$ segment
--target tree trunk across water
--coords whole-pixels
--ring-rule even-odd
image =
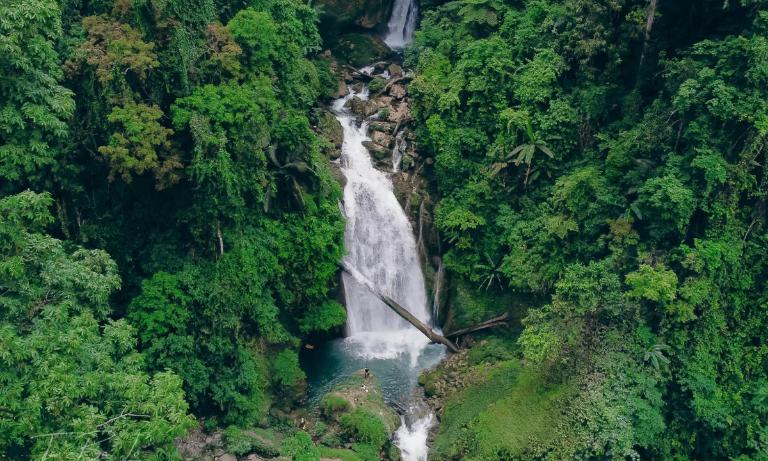
[[[429,326],[422,322],[405,308],[389,297],[379,292],[375,288],[371,282],[345,261],[342,261],[342,268],[348,273],[357,281],[362,284],[385,304],[401,317],[413,325],[433,342],[440,343],[446,346],[450,350],[455,353],[459,352],[458,347],[451,341],[445,337],[433,331]]]

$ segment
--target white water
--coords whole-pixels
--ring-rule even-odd
[[[415,0],[395,0],[392,13],[387,25],[388,29],[383,41],[392,49],[402,49],[412,40],[416,25],[418,13],[418,6]]]
[[[396,134],[394,146],[392,153],[392,158],[393,172],[396,173],[400,171],[402,160],[403,155],[407,148],[407,142],[405,138],[405,130],[401,130]]]
[[[344,191],[344,210],[346,218],[345,245],[347,251],[346,262],[372,283],[379,292],[392,298],[425,323],[430,322],[424,282],[415,241],[410,223],[395,196],[388,175],[374,168],[368,152],[361,142],[368,140],[366,122],[360,122],[343,107],[346,101],[355,96],[365,99],[367,95],[365,90],[360,94],[353,93],[334,102],[333,108],[344,132],[341,161],[343,173],[347,180]],[[414,327],[401,318],[349,274],[345,273],[343,277],[348,315],[347,322],[348,341],[355,341],[359,355],[372,359],[394,358],[402,354],[408,354],[413,365],[423,349],[430,341]]]
[[[401,425],[395,433],[395,443],[400,448],[403,461],[427,461],[428,450],[427,441],[428,433],[434,422],[434,416],[431,412],[410,423],[403,417],[401,417]]]
[[[346,219],[345,244],[347,251],[345,262],[373,284],[379,292],[392,298],[425,323],[430,324],[431,320],[416,243],[410,223],[394,194],[390,178],[374,167],[368,152],[362,143],[367,140],[367,123],[358,121],[343,105],[354,96],[367,99],[367,88],[358,93],[351,92],[348,96],[334,101],[333,109],[343,129],[344,138],[341,159],[342,171],[347,181],[344,190],[344,211]],[[430,342],[422,333],[395,313],[346,271],[343,276],[347,311],[347,342],[358,356],[368,360],[395,359],[407,355],[415,374],[419,357]],[[427,461],[427,438],[434,416],[429,414],[410,422],[405,417],[393,440],[401,450],[403,461]],[[409,416],[416,410],[412,406]]]

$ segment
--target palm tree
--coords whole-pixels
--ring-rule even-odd
[[[537,152],[541,152],[550,158],[554,158],[554,154],[545,140],[541,139],[534,131],[530,119],[526,123],[526,130],[527,142],[516,147],[508,154],[507,154],[502,162],[492,164],[492,175],[496,175],[512,163],[517,166],[524,162],[527,166],[524,182],[526,187],[531,174],[534,157]],[[557,137],[548,137],[547,140],[552,140],[557,139]]]
[[[670,349],[670,346],[662,343],[658,343],[653,345],[650,349],[645,352],[644,357],[644,361],[651,363],[653,367],[657,370],[659,369],[661,364],[667,364],[671,361],[664,355],[664,351]]]
[[[267,158],[273,167],[275,172],[274,187],[268,186],[264,202],[264,208],[265,212],[269,211],[271,203],[275,195],[279,190],[288,191],[299,207],[305,206],[304,195],[304,184],[316,174],[308,163],[302,160],[285,159],[281,162],[277,155],[277,149],[274,145],[267,146]]]
[[[493,283],[501,284],[501,268],[502,260],[496,261],[487,253],[483,253],[486,259],[486,263],[479,263],[475,264],[474,268],[484,273],[484,275],[482,275],[480,287],[486,286],[485,287],[487,291]]]

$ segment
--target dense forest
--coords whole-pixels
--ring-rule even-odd
[[[455,330],[506,313],[508,327],[487,329],[462,339],[463,352],[420,377],[427,395],[440,403],[440,424],[434,427],[430,460],[768,460],[768,1],[757,0],[423,0],[416,38],[404,51],[415,143],[425,165],[422,174],[436,203],[434,217],[449,287],[440,322]],[[308,384],[298,356],[303,345],[342,335],[347,313],[340,302],[339,263],[345,253],[341,185],[332,172],[334,141],[324,133],[325,111],[347,69],[382,52],[361,37],[361,25],[342,23],[337,1],[267,0],[3,0],[0,4],[0,459],[179,459],[178,440],[194,429],[220,434],[243,455],[258,449],[241,430],[258,428],[280,433],[280,448],[259,453],[302,461],[395,459],[383,423],[360,408],[337,418],[343,439],[324,437],[325,424],[285,416],[302,408]],[[349,5],[368,4],[386,18],[392,2],[360,0]],[[347,404],[325,400],[323,410],[332,413]]]

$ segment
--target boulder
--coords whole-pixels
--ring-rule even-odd
[[[378,131],[383,132],[388,134],[392,134],[396,125],[395,123],[384,121],[372,121],[369,125],[369,129],[372,131]]]
[[[390,111],[389,115],[388,120],[394,122],[399,122],[403,123],[409,121],[411,117],[409,107],[407,103],[403,101],[396,107]]]
[[[371,131],[371,137],[372,141],[381,146],[388,148],[392,148],[394,143],[394,137],[381,131]]]
[[[395,63],[390,63],[387,69],[391,77],[396,78],[400,77],[403,75],[403,71],[402,67]]]
[[[378,112],[379,108],[375,101],[367,100],[363,100],[355,96],[347,101],[346,106],[355,114],[362,117],[367,117],[372,115]]]
[[[392,97],[396,99],[403,99],[407,95],[407,91],[404,85],[398,84],[392,84],[388,90],[388,94]]]
[[[343,140],[343,129],[341,125],[334,115],[327,111],[322,111],[318,117],[318,122],[317,129],[320,135],[330,143],[328,147],[324,149],[324,154],[331,159],[334,160],[340,157]]]
[[[340,30],[347,30],[357,28],[374,29],[386,24],[391,14],[393,4],[393,0],[316,0],[315,5],[319,8],[321,21],[320,28],[326,35],[331,35]]]
[[[338,87],[337,91],[331,97],[335,99],[344,97],[348,95],[349,93],[349,89],[346,83],[343,79],[340,79],[338,83]]]
[[[376,160],[382,160],[391,158],[391,150],[372,141],[363,141],[363,146],[368,150],[372,157]]]

